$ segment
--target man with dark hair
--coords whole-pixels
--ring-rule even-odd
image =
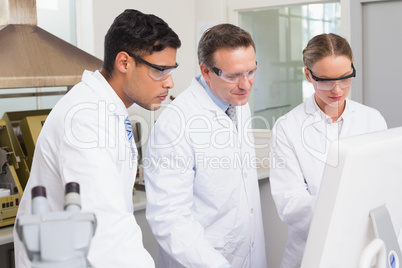
[[[199,42],[198,53],[201,74],[194,78],[190,87],[181,94],[162,112],[150,136],[146,160],[145,179],[147,199],[146,215],[152,230],[159,244],[158,267],[206,267],[267,268],[263,227],[255,158],[254,139],[251,132],[248,98],[254,82],[257,67],[254,43],[249,33],[232,24],[220,24],[206,31]]]
[[[30,177],[19,207],[17,218],[31,213],[31,189],[38,184],[47,188],[47,198],[51,211],[63,210],[63,199],[65,185],[70,182],[78,182],[80,186],[82,211],[95,213],[97,221],[97,228],[88,255],[88,261],[96,268],[125,267],[155,267],[151,255],[143,248],[141,231],[133,215],[132,192],[137,169],[137,150],[131,134],[127,108],[135,103],[147,109],[158,109],[174,84],[171,75],[177,66],[176,53],[181,43],[175,32],[161,19],[153,15],[147,15],[135,10],[125,10],[114,21],[106,35],[104,63],[100,71],[93,72],[85,71],[81,82],[74,87],[58,102],[49,115],[38,139]],[[14,239],[16,267],[32,267],[15,231]]]

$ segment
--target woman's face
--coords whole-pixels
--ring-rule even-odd
[[[322,111],[327,114],[326,110],[336,108],[342,112],[344,108],[346,99],[350,90],[350,85],[352,78],[329,81],[315,81],[311,75],[319,79],[336,79],[349,76],[353,73],[352,62],[347,56],[328,56],[318,61],[312,66],[310,70],[306,68],[304,69],[307,80],[314,85],[315,93],[315,100]],[[325,88],[327,89],[320,89]]]

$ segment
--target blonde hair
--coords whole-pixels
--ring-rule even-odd
[[[327,34],[321,34],[314,37],[309,41],[306,47],[303,51],[303,62],[305,67],[311,69],[314,64],[325,57],[334,55],[335,56],[345,56],[349,58],[353,63],[353,55],[351,47],[346,39],[336,34],[331,33]]]

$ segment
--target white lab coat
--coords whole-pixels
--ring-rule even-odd
[[[137,169],[136,158],[129,159],[130,152],[136,153],[135,143],[129,144],[124,125],[124,121],[128,114],[124,104],[100,73],[85,71],[81,82],[68,92],[56,105],[49,115],[44,125],[37,142],[31,173],[20,204],[17,217],[31,213],[31,190],[34,186],[41,185],[46,187],[49,206],[51,211],[63,210],[64,194],[64,187],[66,183],[73,181],[80,183],[81,203],[83,212],[94,212],[97,219],[97,229],[92,241],[88,257],[93,266],[97,268],[124,267],[128,268],[137,267],[154,267],[154,263],[150,255],[143,247],[141,231],[135,220],[133,213],[132,191]],[[14,230],[16,268],[31,267],[21,243]]]
[[[271,138],[271,159],[270,180],[272,194],[280,217],[288,226],[288,238],[282,262],[281,267],[286,268],[300,267],[301,262],[315,205],[323,174],[327,155],[331,141],[338,138],[347,137],[387,129],[386,121],[377,110],[371,108],[350,100],[346,100],[346,107],[341,117],[343,121],[338,132],[337,123],[331,124],[331,119],[322,112],[316,104],[314,97],[301,104],[279,119],[274,126]]]
[[[146,213],[148,221],[159,244],[158,267],[218,267],[226,262],[237,268],[266,268],[266,257],[257,173],[252,163],[255,158],[254,139],[251,132],[244,129],[250,116],[249,104],[237,108],[238,120],[238,131],[226,114],[217,106],[198,82],[199,76],[192,80],[191,86],[181,94],[162,112],[150,136],[145,166],[145,180],[147,199]]]

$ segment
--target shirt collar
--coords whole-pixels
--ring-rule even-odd
[[[229,107],[229,103],[221,99],[214,94],[204,79],[202,75],[200,75],[197,80],[200,84],[205,90],[210,97],[217,106],[225,112],[228,108]]]
[[[346,104],[345,103],[345,108],[343,112],[339,118],[334,122],[332,122],[332,118],[331,118],[327,115],[321,110],[316,102],[314,95],[313,94],[312,101],[313,105],[316,112],[319,114],[323,121],[324,121],[329,124],[343,122],[345,117],[347,117],[347,116],[349,108],[348,102],[349,103],[348,99],[345,100]]]

